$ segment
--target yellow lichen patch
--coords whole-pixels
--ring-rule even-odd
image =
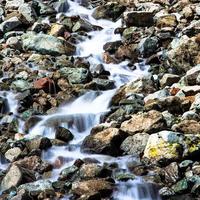
[[[163,138],[159,137],[158,138],[156,134],[153,134],[153,135],[148,142],[147,146],[146,147],[144,153],[144,157],[149,159],[153,161],[158,161],[162,159],[164,159],[175,160],[179,158],[180,154],[181,145],[178,143],[169,143],[169,142],[164,140]]]

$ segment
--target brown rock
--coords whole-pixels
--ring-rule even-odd
[[[83,150],[87,152],[92,152],[102,154],[112,155],[115,156],[120,154],[120,148],[119,148],[121,143],[126,136],[126,134],[120,132],[119,129],[115,128],[108,128],[104,130],[91,135],[87,136],[83,142],[82,147]]]
[[[104,179],[95,179],[91,180],[78,182],[74,182],[72,185],[72,193],[77,195],[80,196],[89,194],[100,193],[101,195],[101,197],[108,197],[112,192],[113,188],[113,184],[109,182]]]
[[[49,79],[51,78],[46,77],[44,78],[38,79],[38,80],[34,82],[34,88],[37,89],[42,89],[46,91],[52,91],[54,88],[54,84],[53,80]]]
[[[166,127],[165,123],[166,123],[164,119],[162,114],[160,112],[153,110],[146,113],[143,113],[132,115],[132,117],[130,120],[126,121],[121,124],[121,130],[128,133],[128,134],[133,135],[137,133],[143,133],[141,132],[151,133],[156,132],[162,130]]]
[[[174,131],[181,132],[187,134],[199,134],[200,132],[200,123],[194,120],[185,120],[181,122],[180,123],[173,126],[172,128]]]

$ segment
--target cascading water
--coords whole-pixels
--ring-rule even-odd
[[[53,163],[58,157],[62,157],[66,162],[62,167],[53,171],[52,179],[56,179],[61,170],[73,164],[76,159],[90,158],[94,158],[102,163],[107,162],[107,163],[116,162],[118,163],[122,170],[128,171],[126,164],[130,156],[115,158],[109,156],[101,155],[88,154],[80,152],[80,147],[83,140],[90,132],[91,128],[100,123],[100,119],[102,115],[109,111],[109,103],[116,90],[115,88],[114,90],[102,91],[101,92],[93,91],[87,93],[77,99],[73,102],[62,106],[58,109],[56,113],[46,116],[41,116],[42,120],[33,127],[27,135],[27,137],[31,138],[37,135],[44,135],[50,138],[54,138],[55,134],[55,127],[58,125],[69,129],[74,134],[75,138],[66,146],[58,147],[54,147],[43,153],[43,158]],[[115,28],[119,27],[121,23],[120,19],[116,23],[105,20],[95,20],[92,16],[92,10],[87,9],[79,5],[80,1],[68,1],[69,10],[67,12],[67,16],[79,15],[87,20],[92,24],[103,27],[103,29],[99,31],[90,32],[90,39],[87,39],[79,44],[77,48],[77,57],[87,57],[91,65],[103,63],[102,57],[103,49],[103,45],[107,42],[120,40],[120,36],[115,34],[114,33]],[[122,182],[117,183],[118,186],[113,195],[113,199],[120,200],[158,200],[160,199],[152,185],[145,184],[140,178],[136,178],[134,181]],[[116,88],[120,87],[123,84],[146,74],[148,67],[142,63],[136,65],[136,70],[132,71],[127,67],[128,62],[123,62],[119,64],[104,64],[106,70],[110,72],[110,79],[115,81]],[[10,111],[16,114],[16,110],[17,102],[12,98],[8,98],[10,99],[8,103],[11,109]]]

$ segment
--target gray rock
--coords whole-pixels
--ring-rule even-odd
[[[19,37],[9,37],[6,42],[7,45],[11,48],[13,48],[17,50],[21,50],[22,49],[22,45],[19,39],[17,38]]]
[[[24,168],[19,167],[16,165],[12,165],[2,180],[0,188],[2,189],[0,190],[5,190],[9,189],[14,186],[15,187],[19,186],[21,183],[25,183],[35,181],[35,176],[32,171],[28,170]]]
[[[54,193],[54,188],[53,190],[52,183],[48,180],[40,180],[32,183],[28,183],[21,185],[18,187],[18,191],[22,190],[23,189],[28,192],[30,193],[39,194],[42,192],[45,192]]]
[[[180,176],[179,167],[177,163],[175,162],[172,163],[163,169],[164,173],[164,177],[165,181],[168,185],[176,183],[179,179],[180,181]]]
[[[169,90],[167,89],[164,89],[157,91],[154,93],[147,95],[144,99],[145,102],[147,102],[151,100],[153,100],[165,98],[169,96],[170,96]]]
[[[140,41],[138,48],[141,54],[145,57],[147,57],[155,53],[156,53],[156,51],[159,45],[158,42],[159,42],[157,37],[147,37],[149,38],[145,38]]]
[[[35,138],[34,138],[30,140],[29,139],[26,143],[26,145],[29,151],[31,151],[35,149],[39,149],[44,150],[50,148],[52,145],[50,139],[45,137],[37,137]]]
[[[13,17],[12,17],[7,20],[6,20],[0,24],[0,30],[4,33],[11,31],[18,27],[18,26],[22,24],[22,23],[19,19],[19,18],[15,16]]]
[[[23,3],[25,4],[21,4],[18,9],[19,13],[21,13],[29,24],[33,24],[36,20],[37,16],[35,10],[27,3]]]
[[[61,77],[66,78],[70,81],[70,83],[74,84],[78,84],[85,83],[88,81],[89,77],[89,71],[87,69],[83,68],[75,68],[65,67],[59,70],[59,71],[61,75]]]
[[[24,0],[6,0],[6,8],[9,9],[17,9],[20,5],[24,4]]]
[[[172,74],[164,74],[164,75],[160,81],[161,88],[162,87],[169,86],[173,85],[173,84],[178,82],[180,80],[180,76]]]
[[[130,136],[125,139],[122,143],[120,147],[124,152],[131,155],[135,155],[139,156],[143,153],[147,143],[148,142],[149,134],[145,133],[140,133],[136,134],[134,136]]]
[[[22,92],[31,88],[31,85],[28,81],[24,80],[15,80],[17,81],[13,81],[11,87],[13,89],[17,91]]]
[[[200,65],[198,65],[194,67],[186,72],[186,75],[184,76],[184,80],[187,85],[196,85],[197,80],[196,82],[198,76],[200,73]]]
[[[13,148],[8,150],[5,154],[5,158],[11,162],[16,161],[14,160],[18,159],[22,152],[22,151],[19,147],[15,147]]]
[[[200,119],[199,115],[193,111],[188,111],[184,113],[183,112],[182,119],[185,120],[194,120],[199,121]]]
[[[79,19],[74,25],[72,29],[73,32],[84,31],[89,32],[93,30],[93,28],[92,23],[91,25],[88,21],[81,19]]]
[[[23,35],[22,34],[22,38],[23,48],[26,50],[32,50],[38,52],[42,54],[56,55],[60,55],[64,54],[71,55],[75,53],[75,46],[74,46],[63,40],[56,38],[56,37],[41,33],[40,34],[36,34],[32,32],[30,32]]]
[[[59,0],[59,1],[55,3],[55,8],[58,13],[66,13],[68,11],[69,7],[68,1],[66,0]]]

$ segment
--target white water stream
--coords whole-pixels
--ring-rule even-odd
[[[80,147],[83,140],[90,132],[91,128],[100,123],[100,117],[104,114],[109,111],[109,103],[117,88],[126,83],[146,74],[149,67],[142,64],[142,69],[139,64],[136,65],[137,69],[133,71],[127,67],[128,62],[123,62],[119,64],[105,64],[102,59],[103,49],[103,45],[108,42],[120,40],[120,35],[113,34],[116,28],[121,26],[121,22],[120,20],[115,23],[107,20],[95,20],[92,16],[93,10],[87,9],[72,1],[68,1],[70,7],[66,14],[68,16],[79,15],[83,18],[88,20],[91,24],[100,26],[104,29],[88,33],[91,37],[77,45],[77,57],[87,57],[91,65],[103,64],[106,70],[110,72],[110,79],[115,81],[116,89],[105,91],[92,91],[85,94],[77,99],[73,102],[60,107],[56,113],[46,116],[42,116],[42,120],[31,129],[27,137],[34,137],[37,135],[42,135],[51,138],[55,138],[55,126],[59,125],[67,128],[72,132],[75,137],[68,145],[60,147],[53,147],[43,154],[43,158],[49,162],[54,163],[58,157],[62,157],[66,162],[61,168],[53,170],[52,179],[56,180],[59,174],[62,169],[72,165],[75,160],[79,158],[81,159],[86,158],[95,158],[103,164],[105,162],[109,163],[113,162],[117,162],[122,169],[127,170],[127,163],[131,159],[131,156],[127,156],[116,158],[103,155],[85,154],[80,151]],[[125,182],[119,182],[117,191],[113,195],[113,199],[118,200],[160,200],[155,190],[151,185],[144,183],[141,178],[136,178],[136,180]],[[12,112],[16,114],[17,101],[12,97],[8,97],[8,103]]]

